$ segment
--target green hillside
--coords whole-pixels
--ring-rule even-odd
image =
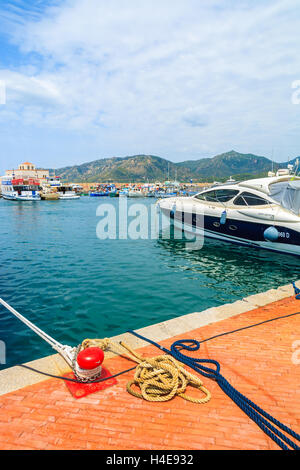
[[[174,163],[158,156],[146,155],[141,155],[129,156],[122,158],[118,157],[101,159],[79,165],[69,166],[55,170],[56,175],[60,175],[63,180],[75,182],[147,182],[164,181],[168,179],[174,180],[176,176],[179,181],[187,182],[191,179],[196,182],[206,181],[208,182],[216,180],[222,181],[231,176],[238,176],[240,180],[257,176],[265,176],[272,168],[272,161],[265,157],[252,154],[242,154],[232,150],[232,151],[218,155],[212,158],[205,158],[198,160],[192,160],[179,163]],[[274,170],[279,168],[286,167],[287,163],[277,164],[274,164]],[[295,162],[295,158],[291,163]]]

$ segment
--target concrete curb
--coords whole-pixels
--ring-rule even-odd
[[[211,308],[201,312],[197,312],[181,316],[170,320],[145,327],[135,331],[158,342],[195,329],[213,323],[247,312],[294,295],[294,290],[291,284],[283,286],[261,293],[247,297],[233,303]],[[30,371],[19,367],[11,367],[0,371],[0,396],[30,385],[46,380],[45,376]],[[61,375],[70,371],[69,367],[59,355],[57,354],[46,357],[25,364],[42,371],[55,375]],[[129,344],[135,349],[144,347],[147,343],[126,333],[110,338],[116,342],[123,341]],[[107,351],[106,356],[108,358],[116,355]],[[296,284],[300,289],[300,280]]]

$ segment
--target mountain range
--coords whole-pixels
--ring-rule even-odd
[[[210,158],[205,158],[175,163],[160,157],[151,155],[142,155],[128,156],[123,158],[119,157],[105,158],[86,163],[79,165],[69,166],[54,170],[56,175],[60,176],[65,181],[74,182],[150,182],[170,180],[176,179],[182,182],[188,182],[192,179],[195,182],[211,182],[217,180],[223,181],[231,176],[239,179],[243,179],[264,176],[272,169],[286,168],[288,162],[282,163],[274,163],[269,159],[265,157],[252,154],[243,154],[233,150]],[[295,163],[296,159],[290,161],[291,164]]]

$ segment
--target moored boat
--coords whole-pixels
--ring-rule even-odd
[[[106,183],[102,183],[97,186],[90,191],[89,194],[90,197],[118,197],[116,188],[114,184]]]
[[[109,196],[109,192],[107,191],[103,192],[105,191],[91,191],[89,194],[90,197],[107,197]]]
[[[81,195],[76,192],[76,185],[62,184],[59,176],[56,176],[47,178],[47,183],[43,185],[43,191],[41,195],[42,199],[47,200],[55,200],[59,199],[66,200],[79,199]]]
[[[60,200],[71,200],[80,199],[80,195],[75,192],[72,187],[73,186],[65,185],[61,185],[57,190],[58,195]]]
[[[62,184],[60,180],[60,177],[56,177],[50,178],[48,182],[51,189],[51,192],[56,193],[58,194],[58,198],[61,200],[71,200],[80,199],[80,196],[76,191],[73,185],[67,184]]]
[[[16,201],[37,201],[41,200],[40,191],[39,181],[32,178],[26,180],[22,178],[18,179],[9,176],[5,176],[1,178],[1,186],[2,196],[4,199]]]
[[[278,252],[300,255],[300,177],[286,173],[285,174],[239,182],[213,186],[191,197],[185,198],[171,198],[167,200],[162,200],[157,203],[163,213],[173,219],[174,225],[187,231],[209,238],[213,238],[242,245],[265,249]]]
[[[144,193],[140,190],[142,189],[135,188],[130,190],[129,189],[128,196],[130,198],[136,198],[145,197]]]

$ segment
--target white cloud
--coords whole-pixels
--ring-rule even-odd
[[[1,79],[6,83],[7,92],[10,93],[10,99],[18,102],[26,97],[26,101],[32,103],[32,100],[34,100],[42,105],[45,102],[50,101],[49,102],[61,100],[60,94],[55,83],[47,78],[43,79],[41,75],[33,76],[29,76],[16,72],[5,70],[0,70]]]
[[[183,114],[183,119],[186,123],[188,125],[194,127],[206,127],[208,124],[208,117],[200,111],[202,110],[193,107],[192,108],[188,108]]]
[[[204,153],[212,154],[235,147],[242,151],[270,152],[273,146],[282,148],[288,135],[289,145],[296,148],[300,125],[299,108],[291,106],[291,81],[300,78],[300,59],[297,46],[300,23],[300,9],[297,0],[248,2],[181,0],[155,0],[144,2],[133,0],[125,3],[121,0],[66,0],[38,15],[21,22],[17,11],[10,16],[12,34],[11,39],[28,59],[28,68],[23,67],[13,71],[1,70],[0,78],[6,80],[8,92],[8,109],[5,114],[40,126],[80,131],[82,135],[97,136],[111,153],[127,154],[134,148],[176,158],[192,158]],[[30,69],[31,54],[35,55],[34,68]]]

